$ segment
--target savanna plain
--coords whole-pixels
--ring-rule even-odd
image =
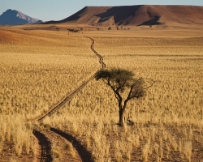
[[[203,35],[201,26],[174,26],[162,28],[156,27],[131,27],[126,30],[108,29],[104,27],[100,30],[88,27],[77,33],[68,32],[65,25],[59,25],[55,27],[50,25],[29,25],[31,26],[0,27],[0,133],[0,162],[9,161],[13,162],[18,161],[86,161],[107,162],[148,161],[167,162],[171,161],[188,162],[203,162]],[[118,110],[117,101],[112,90],[100,80],[96,81],[93,76],[102,67],[99,61],[99,57],[95,54],[92,48],[100,55],[107,68],[122,68],[132,71],[136,77],[141,77],[147,82],[154,81],[153,86],[147,89],[145,97],[129,101],[125,117],[126,121],[131,121],[133,124],[122,127],[118,126]],[[63,99],[72,94],[71,99]],[[55,107],[54,111],[48,112]]]

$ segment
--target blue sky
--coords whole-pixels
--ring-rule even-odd
[[[101,1],[95,0],[0,0],[0,14],[1,14],[8,9],[13,9],[18,10],[32,17],[40,19],[45,21],[54,20],[60,20],[65,18],[73,14],[79,10],[86,6],[113,6],[134,5],[150,4],[155,5],[186,5],[203,6],[203,0],[172,0],[168,1],[162,0],[99,0]]]

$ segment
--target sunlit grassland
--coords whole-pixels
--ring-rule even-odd
[[[94,59],[94,57],[73,56],[41,55],[31,55],[27,56],[27,54],[1,54],[1,78],[0,82],[1,88],[1,112],[8,114],[18,113],[19,114],[25,114],[27,118],[31,118],[35,116],[39,115],[61,100],[64,97],[75,89],[86,79],[92,75],[97,70],[94,70],[97,65],[97,60]]]
[[[98,52],[103,54],[103,56],[110,55],[116,55],[114,56],[123,55],[175,55],[202,55],[203,53],[203,48],[202,44],[203,42],[203,38],[201,37],[178,38],[168,37],[159,37],[158,32],[157,34],[157,38],[155,37],[132,37],[128,36],[124,37],[114,37],[108,36],[110,37],[105,37],[99,36],[93,37],[97,43],[95,44],[95,48],[96,48]],[[136,35],[135,32],[134,35]]]
[[[4,141],[10,141],[14,143],[13,153],[20,156],[22,152],[22,148],[25,148],[27,153],[34,152],[35,148],[32,132],[32,125],[26,123],[27,119],[33,119],[43,114],[59,102],[66,96],[82,84],[86,80],[94,74],[100,66],[98,63],[98,58],[90,51],[90,40],[84,37],[72,36],[67,37],[65,34],[52,33],[48,32],[44,35],[40,31],[32,34],[35,36],[30,36],[30,33],[19,31],[15,34],[16,31],[11,31],[8,33],[15,37],[1,40],[0,49],[1,47],[0,56],[0,115],[1,123],[0,132],[1,130],[0,139],[0,149],[4,146]],[[60,46],[56,44],[59,41]],[[67,45],[63,46],[62,42]]]
[[[117,126],[118,118],[118,114],[117,103],[114,95],[110,88],[101,81],[92,80],[69,102],[57,111],[44,119],[42,127],[55,127],[65,131],[70,132],[80,140],[83,145],[91,152],[96,161],[128,161],[132,160],[143,161],[167,161],[168,159],[176,161],[192,161],[202,157],[203,141],[203,97],[203,65],[202,48],[203,39],[198,37],[186,38],[156,38],[144,37],[146,38],[103,36],[102,35],[93,37],[95,41],[95,50],[104,57],[104,61],[108,68],[115,67],[124,68],[133,71],[136,77],[143,77],[148,83],[152,79],[156,82],[147,92],[146,97],[138,100],[134,100],[129,103],[125,118],[134,122],[133,126],[126,125],[123,129]],[[13,141],[15,144],[15,153],[19,155],[22,151],[23,145],[27,153],[34,152],[34,148],[31,123],[25,124],[26,119],[31,119],[41,115],[58,102],[66,95],[74,90],[97,71],[101,67],[98,62],[98,59],[90,49],[90,40],[81,34],[69,35],[65,32],[41,31],[17,31],[7,31],[15,38],[1,40],[0,63],[0,118],[2,125],[0,128],[0,152],[3,145],[4,141]]]
[[[181,159],[181,161],[192,161],[200,155],[203,145],[202,133],[203,123],[203,98],[203,85],[202,81],[203,75],[203,59],[201,55],[190,55],[186,54],[176,55],[132,55],[127,51],[121,55],[110,55],[107,48],[102,48],[107,51],[103,53],[105,62],[109,68],[116,67],[128,69],[133,71],[137,77],[143,77],[148,82],[152,79],[156,82],[147,92],[147,96],[142,99],[130,102],[126,114],[126,120],[132,120],[135,124],[132,126],[127,126],[122,130],[117,126],[118,118],[118,113],[117,102],[113,93],[110,88],[101,81],[93,81],[86,86],[78,95],[73,98],[71,102],[58,111],[58,116],[51,116],[44,119],[43,123],[76,134],[92,153],[96,161],[104,161],[119,160],[123,161],[138,160],[151,161],[155,160],[160,161],[169,159],[174,160]],[[198,150],[196,152],[192,151],[194,149]]]

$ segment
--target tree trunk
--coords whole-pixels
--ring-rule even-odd
[[[124,109],[120,108],[119,113],[119,124],[122,128],[124,125],[124,121],[125,123],[124,118]]]

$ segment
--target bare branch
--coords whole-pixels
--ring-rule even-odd
[[[132,85],[130,89],[129,93],[126,100],[128,101],[130,98],[134,85]]]
[[[151,79],[149,80],[153,82],[149,85],[151,86],[143,87],[143,89],[147,89],[151,88],[154,84],[154,83],[158,81],[155,81]]]
[[[110,80],[109,78],[108,80],[108,84],[114,92],[116,94],[114,95],[118,97],[115,98],[122,100],[122,98],[118,91],[114,89],[115,88],[111,85]]]

